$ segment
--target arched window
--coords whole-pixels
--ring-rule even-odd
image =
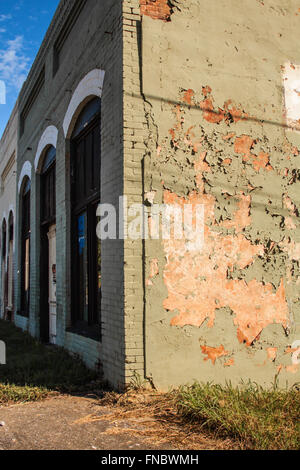
[[[6,252],[7,246],[6,248],[7,242],[7,234],[6,221],[4,218],[2,225],[2,259],[5,263],[6,256]]]
[[[26,178],[23,187],[21,205],[22,203],[22,216],[21,249],[21,313],[25,316],[29,316],[30,283],[30,215],[30,204],[31,182],[29,178]]]
[[[56,206],[56,170],[55,166],[56,160],[56,150],[52,145],[47,151],[44,158],[41,174],[42,177],[41,182],[42,196],[41,205],[42,203],[41,220],[42,224],[49,224],[55,222]]]
[[[8,249],[8,309],[11,313],[13,310],[13,255],[14,233],[14,219],[13,214],[14,213],[10,212],[9,219],[9,239],[8,244],[9,242]]]
[[[41,178],[40,182],[41,194],[41,206],[40,218],[41,222],[40,257],[40,336],[43,341],[55,344],[56,340],[56,287],[55,283],[56,263],[56,149],[52,146],[48,146],[43,156],[43,162],[41,170]]]
[[[86,332],[97,331],[98,339],[100,339],[99,328],[90,329],[86,326],[100,325],[101,281],[101,246],[96,234],[96,212],[100,199],[100,171],[101,165],[100,116],[101,102],[100,98],[95,98],[84,108],[77,121],[71,139],[71,147],[72,151],[71,166],[72,232],[73,237],[72,244],[73,249],[72,258],[72,315],[73,325],[79,328],[83,334]]]
[[[6,221],[4,218],[2,225],[2,248],[1,253],[2,257],[1,262],[2,279],[1,280],[2,302],[2,312],[4,315],[4,319],[6,315],[7,299],[7,278],[6,261],[7,239],[7,226]]]

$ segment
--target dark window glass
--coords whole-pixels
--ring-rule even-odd
[[[25,184],[22,195],[22,222],[21,245],[21,310],[23,315],[28,316],[29,314],[30,283],[30,194],[31,184],[28,178]]]
[[[100,115],[101,107],[101,101],[99,98],[95,98],[89,102],[79,116],[75,127],[72,136],[72,138],[76,138],[88,125],[95,117]]]
[[[72,314],[74,326],[81,324],[84,331],[84,326],[100,325],[101,291],[101,244],[96,235],[96,212],[100,199],[101,142],[100,137],[100,111],[101,101],[97,98],[88,104],[79,117],[72,136],[72,157],[71,162],[72,186],[72,210],[73,238],[72,271],[73,275],[72,282]]]
[[[4,219],[2,226],[2,257],[5,261],[6,255],[6,251],[7,237],[6,239],[7,233],[6,226],[6,222]]]
[[[54,147],[50,147],[47,151],[45,155],[42,169],[41,182],[41,218],[42,224],[48,224],[55,222],[56,208],[56,150]]]
[[[77,217],[77,232],[78,242],[77,246],[78,268],[78,276],[79,280],[78,285],[79,292],[78,299],[79,300],[78,317],[79,320],[87,322],[89,321],[88,312],[89,297],[88,288],[88,250],[87,227],[87,216],[86,211]]]
[[[9,241],[13,241],[14,236],[13,229],[13,216],[11,212],[9,219]]]
[[[7,276],[8,280],[7,293],[8,302],[7,303],[8,307],[8,311],[12,311],[13,309],[13,249],[14,229],[14,225],[13,214],[11,211],[9,218],[9,232],[8,234],[9,238],[8,251],[8,259],[7,266],[8,272]]]
[[[44,157],[43,165],[42,170],[43,175],[55,161],[56,157],[56,150],[52,145],[47,151]]]

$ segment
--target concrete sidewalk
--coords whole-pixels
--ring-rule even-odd
[[[165,432],[159,432],[155,422],[146,414],[128,414],[122,415],[114,406],[100,406],[96,399],[87,397],[57,396],[39,402],[6,406],[0,407],[0,450],[174,450],[179,448],[170,436],[178,431],[171,425],[166,427]],[[193,438],[193,447],[199,449],[220,449],[228,447],[224,442],[207,438],[200,434]],[[183,448],[191,448],[191,436],[184,436],[184,430],[179,430],[182,434]]]

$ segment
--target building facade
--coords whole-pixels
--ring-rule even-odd
[[[0,308],[0,317],[6,319],[12,320],[14,312],[14,305],[15,253],[15,226],[16,204],[16,180],[17,148],[18,108],[16,103],[0,142],[0,174],[1,179],[0,184],[1,232],[1,274],[0,297],[1,301]]]
[[[64,347],[82,357],[89,367],[101,369],[107,379],[116,385],[124,382],[123,284],[123,245],[116,240],[101,243],[102,254],[96,236],[96,211],[101,189],[101,202],[115,203],[123,190],[122,149],[122,2],[89,0],[85,1],[61,1],[19,98],[20,110],[17,173],[18,242],[16,255],[19,267],[17,280],[15,321],[18,326],[29,331],[33,336]],[[100,276],[105,269],[106,276]],[[99,293],[101,283],[101,300]]]
[[[168,241],[152,240],[145,243],[146,284],[145,293],[145,340],[146,376],[153,377],[153,382],[165,387],[198,380],[236,383],[250,379],[267,386],[276,379],[283,385],[297,383],[300,377],[299,228],[299,178],[300,58],[296,42],[290,42],[290,34],[298,36],[300,9],[295,0],[242,1],[176,0],[155,2],[141,1],[142,25],[142,58],[141,75],[147,131],[144,135],[143,193],[154,202],[163,202],[172,206],[198,205],[204,207],[204,245],[190,249],[187,239]]]
[[[250,379],[268,386],[276,376],[282,384],[296,382],[299,377],[300,324],[299,271],[300,254],[299,183],[300,58],[296,42],[290,42],[290,33],[298,37],[300,14],[296,0],[218,1],[217,9],[210,0],[102,0],[75,1],[63,0],[59,6],[19,97],[16,197],[16,250],[15,323],[35,336],[79,354],[90,367],[99,368],[107,380],[117,387],[124,387],[136,373],[161,389],[197,380],[235,383]],[[202,245],[191,244],[186,231],[182,237],[164,238],[153,234],[157,221],[154,210],[158,205],[183,211],[186,206],[202,209]],[[98,238],[97,222],[111,207],[116,208],[117,236]],[[139,235],[131,231],[140,206],[144,210]]]

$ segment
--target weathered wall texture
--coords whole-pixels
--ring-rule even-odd
[[[30,315],[29,319],[17,314],[15,318],[17,325],[29,330],[32,335],[39,337],[40,333],[40,284],[40,219],[39,215],[40,185],[40,174],[35,169],[35,161],[40,142],[45,130],[51,126],[57,128],[58,136],[56,154],[56,226],[57,260],[57,344],[79,354],[90,367],[102,366],[104,377],[117,387],[123,386],[125,373],[124,357],[123,284],[123,242],[116,240],[105,240],[102,245],[102,296],[102,341],[95,341],[71,329],[71,214],[70,191],[70,139],[66,138],[63,125],[68,108],[78,86],[91,72],[100,70],[105,73],[102,96],[101,129],[101,202],[110,203],[118,208],[119,196],[123,194],[122,89],[122,2],[107,0],[88,0],[64,43],[60,56],[60,67],[53,76],[53,47],[75,3],[73,0],[61,0],[27,80],[20,93],[20,114],[24,108],[43,66],[45,67],[45,82],[27,116],[23,135],[19,136],[18,148],[17,181],[22,183],[22,168],[27,161],[31,168],[31,248],[30,271]],[[92,91],[85,80],[85,86],[90,96],[85,95],[76,110],[76,117],[87,101],[98,93],[102,84],[98,82]],[[20,241],[20,229],[21,221],[19,216],[17,255],[20,267],[21,256]],[[16,311],[20,310],[20,275],[16,295]],[[18,196],[17,206],[20,200]]]
[[[141,50],[140,5],[139,0],[123,0],[123,96],[123,154],[124,194],[127,198],[128,205],[143,202],[142,195],[143,180],[142,169],[142,161],[145,150],[144,142],[148,135],[148,128],[143,97],[141,95],[141,79],[140,58]],[[125,348],[125,382],[130,383],[134,374],[144,377],[144,305],[143,290],[144,286],[143,271],[143,245],[141,240],[126,239],[124,243],[124,326]]]
[[[53,77],[53,45],[73,2],[62,0],[20,96],[20,110],[24,108],[41,70],[45,65],[45,81],[26,119],[24,132],[18,142],[17,181],[22,182],[24,166],[31,169],[31,291],[29,320],[16,314],[15,323],[39,337],[40,274],[39,173],[35,171],[35,158],[41,137],[49,126],[55,126],[58,132],[56,205],[57,213],[57,310],[58,344],[80,354],[91,368],[102,363],[105,378],[117,387],[128,383],[136,373],[147,378],[160,388],[198,380],[222,382],[229,379],[236,383],[250,378],[269,385],[277,375],[282,384],[299,381],[300,366],[291,360],[299,354],[295,342],[300,340],[300,225],[299,221],[300,95],[300,4],[295,0],[105,0],[89,0],[63,47],[60,67]],[[106,71],[102,99],[102,163],[101,200],[117,207],[121,195],[127,196],[128,204],[147,203],[149,210],[156,202],[182,207],[186,204],[204,204],[204,248],[191,252],[185,240],[108,240],[103,242],[102,265],[103,277],[102,304],[103,342],[96,342],[72,331],[70,304],[70,141],[64,134],[63,123],[70,101],[82,79],[93,70]],[[19,219],[16,248],[16,259],[20,259],[20,223]],[[16,292],[16,310],[20,305],[20,288]]]
[[[13,307],[13,301],[11,305],[7,305],[9,299],[7,298],[8,290],[8,278],[9,238],[8,230],[10,217],[11,217],[15,226],[16,192],[16,171],[17,149],[17,134],[18,112],[18,105],[16,104],[12,112],[0,142],[0,225],[1,241],[0,286],[0,316],[6,317],[6,307]],[[2,226],[5,220],[7,229],[6,244],[6,255],[4,260],[3,256],[3,241]],[[13,279],[15,276],[15,264],[13,260],[10,266],[13,273]],[[12,292],[13,290],[13,282],[12,284]],[[14,244],[13,249],[14,252]]]
[[[298,45],[300,23],[299,2],[291,0],[217,0],[182,0],[168,2],[156,1],[168,15],[155,13],[141,0],[142,26],[142,79],[145,113],[148,129],[144,159],[144,193],[155,195],[153,202],[183,206],[187,203],[205,204],[205,243],[203,251],[189,252],[185,240],[163,241],[148,240],[145,245],[146,286],[145,291],[146,375],[153,378],[154,383],[162,387],[198,380],[223,382],[227,379],[237,382],[251,378],[263,384],[271,383],[277,374],[282,384],[296,382],[300,376],[300,366],[292,363],[292,344],[300,338],[300,248],[299,193],[300,134],[296,130],[300,112],[292,108],[297,104],[299,73],[289,81],[288,69],[299,72],[300,56]],[[294,79],[295,97],[290,95]]]

